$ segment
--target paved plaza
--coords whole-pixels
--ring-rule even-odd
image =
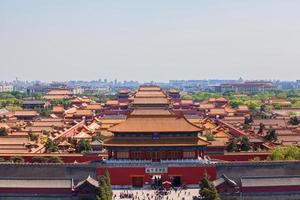
[[[112,199],[117,200],[124,200],[128,199],[141,200],[192,200],[194,196],[198,196],[199,192],[199,189],[183,189],[185,190],[180,190],[174,191],[176,190],[172,190],[165,192],[159,192],[156,190],[113,190],[114,198]]]

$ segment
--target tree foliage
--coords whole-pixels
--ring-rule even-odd
[[[277,139],[277,135],[275,129],[270,129],[272,130],[269,130],[264,138],[268,141],[276,141]]]
[[[75,147],[77,153],[81,153],[83,151],[87,151],[91,150],[91,146],[89,141],[87,140],[79,140],[79,141]]]
[[[252,148],[251,147],[248,137],[244,136],[239,138],[234,138],[230,140],[227,144],[226,149],[228,152],[241,151],[248,151]]]
[[[292,125],[299,125],[299,120],[297,116],[294,116],[290,118],[289,123]]]
[[[8,132],[6,128],[2,127],[0,129],[0,136],[7,136],[8,134]]]
[[[234,138],[232,139],[231,139],[228,143],[226,147],[226,150],[229,152],[233,152],[238,150],[237,141],[237,140],[238,139]]]
[[[24,161],[23,157],[19,156],[12,156],[11,158],[10,156],[10,161],[14,163],[24,163]]]
[[[43,156],[34,156],[36,157],[32,157],[32,162],[35,163],[63,163],[62,159],[60,158],[62,157],[55,156],[51,156],[47,157]]]
[[[241,146],[240,144],[241,151],[249,151],[251,149],[250,144],[248,137],[244,136],[240,138],[240,140]]]
[[[209,177],[206,172],[199,183],[200,189],[199,194],[203,200],[220,200],[219,194],[218,194],[217,190],[213,184],[209,179]]]
[[[112,200],[113,194],[111,185],[109,172],[106,170],[104,174],[105,175],[100,176],[98,182],[99,186],[96,191],[96,196],[97,200]]]
[[[292,145],[291,146],[285,147],[277,147],[271,150],[270,154],[267,159],[270,160],[300,160],[300,148],[296,146]]]
[[[44,146],[46,150],[46,152],[50,153],[53,152],[57,152],[58,150],[58,142],[56,141],[54,141],[49,138],[47,138],[47,140],[45,144],[44,145]]]

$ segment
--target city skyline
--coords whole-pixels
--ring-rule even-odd
[[[42,80],[46,81],[79,80],[93,80],[103,77],[112,80],[136,80],[140,82],[159,81],[167,81],[171,79],[236,79],[240,77],[252,80],[262,79],[267,80],[281,79],[286,80],[299,80],[300,46],[300,41],[298,37],[300,30],[298,23],[300,16],[299,10],[300,2],[294,1],[226,1],[226,3],[214,1],[194,1],[184,4],[179,1],[170,1],[162,2],[154,1],[150,3],[135,1],[130,3],[121,2],[117,3],[92,1],[88,3],[84,1],[53,1],[43,2],[30,0],[25,2],[1,0],[0,5],[0,56],[1,80],[11,80],[17,77],[23,80]]]

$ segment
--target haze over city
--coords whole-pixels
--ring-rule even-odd
[[[46,1],[30,0],[26,1],[6,0],[0,0],[0,80],[11,80],[17,78],[24,80],[41,80],[46,81],[76,79],[87,80],[102,78],[126,80],[151,81],[166,81],[170,79],[206,79],[210,78],[229,79],[236,79],[240,77],[247,79],[277,79],[292,80],[299,79],[300,67],[300,41],[299,37],[300,29],[300,1],[259,0],[247,1],[190,1],[183,3],[179,1],[75,1]]]

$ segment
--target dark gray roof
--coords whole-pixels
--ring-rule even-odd
[[[98,181],[94,179],[89,175],[87,178],[87,179],[84,180],[79,182],[75,187],[76,188],[80,187],[81,186],[86,183],[88,183],[94,186],[94,187],[98,187]]]
[[[214,186],[216,186],[216,187],[224,183],[225,182],[226,182],[231,185],[233,186],[237,186],[237,185],[234,181],[230,179],[224,174],[222,174],[219,178],[214,181],[213,182]]]
[[[42,178],[0,178],[0,188],[68,188],[72,189],[73,187],[73,180],[71,179],[67,179],[53,178],[55,179],[50,178],[46,179]]]
[[[242,187],[253,187],[272,186],[300,186],[300,176],[262,176],[258,177],[241,177],[241,181]]]

